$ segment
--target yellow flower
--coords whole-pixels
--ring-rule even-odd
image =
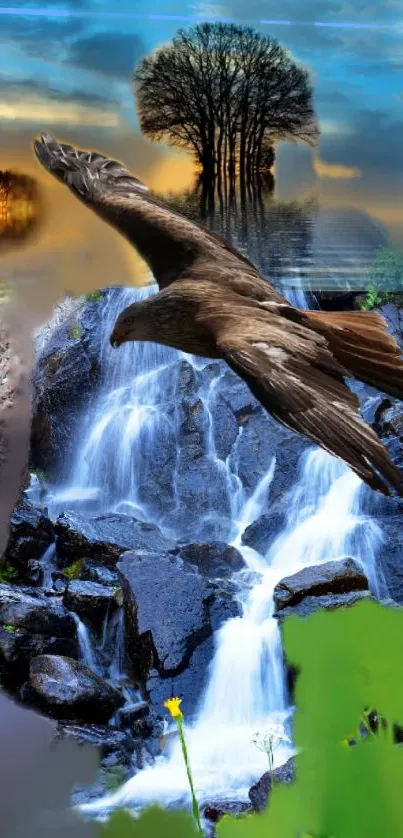
[[[174,698],[168,699],[164,702],[164,706],[169,712],[172,718],[182,718],[182,713],[180,709],[180,705],[182,702],[182,698],[172,697]]]

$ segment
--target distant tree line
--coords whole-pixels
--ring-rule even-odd
[[[22,239],[31,233],[39,219],[40,211],[40,200],[36,181],[27,175],[6,170],[0,170],[0,244],[12,240]]]
[[[312,89],[309,72],[295,63],[288,51],[274,39],[263,35],[248,27],[218,23],[203,23],[187,31],[180,30],[172,42],[141,61],[134,74],[134,85],[142,131],[153,141],[161,140],[192,151],[205,176],[210,177],[239,174],[241,178],[249,180],[255,175],[272,168],[274,161],[274,144],[276,140],[300,140],[313,144],[319,135],[312,99]]]

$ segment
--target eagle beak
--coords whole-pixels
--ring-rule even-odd
[[[118,340],[112,334],[110,338],[110,343],[113,348],[118,348],[120,344]]]

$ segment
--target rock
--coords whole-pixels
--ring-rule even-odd
[[[68,585],[64,595],[64,603],[67,609],[74,612],[82,619],[92,624],[94,628],[100,629],[107,613],[111,613],[117,606],[115,598],[115,589],[110,586],[105,586],[95,582],[78,580],[73,580]]]
[[[274,615],[281,621],[292,615],[302,617],[306,617],[316,611],[321,609],[332,610],[352,606],[357,602],[364,599],[373,599],[369,591],[356,591],[342,594],[331,594],[319,596],[308,596],[293,606],[282,609]]]
[[[240,378],[231,369],[226,369],[222,377],[220,384],[220,393],[235,415],[239,424],[243,424],[244,420],[249,417],[256,411],[262,411],[260,403],[255,399],[246,383]]]
[[[102,759],[111,755],[117,755],[122,764],[130,764],[131,756],[133,751],[134,745],[132,737],[127,732],[105,726],[91,724],[86,726],[69,724],[58,723],[56,727],[54,739],[56,742],[64,739],[68,739],[79,745],[87,745],[98,748]]]
[[[209,578],[225,577],[245,568],[245,562],[240,552],[234,547],[218,542],[207,544],[187,544],[179,547],[179,555],[185,562],[189,562],[197,567],[201,573]]]
[[[15,508],[10,521],[9,537],[5,553],[6,559],[24,569],[28,560],[39,560],[54,539],[53,527],[51,522],[42,511],[37,509],[30,503],[21,501]]]
[[[32,595],[21,588],[5,584],[0,584],[0,624],[9,625],[26,630],[34,634],[41,634],[49,636],[67,638],[76,636],[76,625],[74,619],[61,604],[53,601],[39,592]]]
[[[209,667],[215,651],[213,637],[210,636],[198,646],[192,654],[185,670],[176,675],[162,677],[155,669],[151,671],[146,684],[146,692],[149,697],[150,702],[156,713],[167,718],[163,705],[165,700],[173,695],[181,697],[182,701],[181,707],[188,721],[195,719],[200,701],[206,689],[209,677]]]
[[[238,474],[244,487],[250,491],[254,491],[259,482],[267,473],[271,467],[276,450],[278,437],[278,424],[262,409],[245,419],[242,428],[242,432],[232,453],[232,458],[236,458]]]
[[[233,411],[221,393],[219,392],[214,401],[213,409],[214,411],[214,423],[213,427],[214,435],[214,442],[217,456],[224,462],[230,454],[239,433],[239,428],[237,420]]]
[[[244,545],[252,548],[262,555],[266,554],[272,542],[281,529],[284,518],[284,513],[278,509],[274,509],[262,515],[246,528],[242,537],[242,542]]]
[[[246,801],[236,801],[225,800],[221,801],[208,803],[203,809],[202,812],[205,818],[213,823],[217,823],[220,819],[226,815],[230,815],[233,817],[238,817],[250,813],[252,810],[251,804]]]
[[[249,796],[252,806],[255,811],[260,812],[266,808],[272,787],[272,779],[269,771],[262,775],[257,783],[252,786],[249,791]],[[295,760],[292,756],[285,764],[277,768],[273,772],[274,783],[283,783],[287,784],[293,782],[295,778]]]
[[[187,567],[181,558],[166,554],[161,555],[143,550],[125,553],[118,565],[123,592],[128,653],[137,672],[143,674],[154,667],[159,673],[169,674],[186,668],[193,650],[212,633],[208,609],[210,593],[206,583],[195,569]]]
[[[117,725],[124,730],[130,728],[133,735],[137,738],[140,736],[144,738],[153,732],[153,719],[150,710],[150,706],[148,702],[140,700],[132,704],[124,705],[117,713]]]
[[[80,575],[80,579],[95,582],[107,586],[117,587],[119,584],[119,577],[117,571],[106,566],[102,565],[98,565],[88,560],[84,560]]]
[[[31,433],[31,461],[33,467],[43,470],[47,478],[53,481],[67,475],[67,471],[76,454],[77,431],[83,414],[89,407],[96,390],[100,375],[99,318],[102,303],[92,302],[78,308],[67,317],[62,324],[56,327],[39,355],[34,374],[34,394]]]
[[[174,548],[174,543],[163,535],[157,526],[139,521],[126,515],[118,514],[109,514],[88,518],[78,513],[66,512],[58,518],[55,527],[58,557],[61,566],[65,566],[81,558],[88,559],[113,567],[121,554],[126,550],[149,549],[162,552]]]
[[[396,602],[403,605],[403,531],[402,527],[403,515],[401,511],[396,510],[394,514],[378,518],[378,522],[380,526],[384,542],[377,558],[377,565],[379,569],[381,578],[383,578],[386,589]]]
[[[360,566],[352,558],[347,558],[307,567],[292,576],[283,579],[274,588],[274,604],[277,612],[285,608],[295,606],[307,597],[319,597],[331,594],[343,594],[355,591],[368,591],[368,580]]]
[[[43,654],[60,655],[77,658],[79,653],[77,636],[65,637],[55,637],[39,634],[35,634],[7,625],[0,625],[0,667],[2,674],[2,683],[9,688],[14,688],[21,685],[28,678],[30,659]]]
[[[61,721],[90,722],[94,724],[105,724],[124,702],[123,696],[114,688],[84,665],[68,657],[52,655],[43,655],[32,659],[30,666],[29,681],[22,687],[21,696],[24,701],[43,712]]]

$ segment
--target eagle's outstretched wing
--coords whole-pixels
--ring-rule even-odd
[[[350,373],[336,359],[326,339],[303,325],[284,320],[280,314],[258,311],[240,304],[236,308],[224,302],[220,308],[204,305],[197,320],[214,334],[218,353],[227,363],[248,385],[251,391],[270,414],[287,427],[303,435],[342,460],[364,481],[374,489],[388,495],[391,487],[403,497],[403,476],[391,460],[386,449],[373,430],[359,416],[359,401],[343,380]],[[403,384],[403,366],[400,361],[400,379]]]
[[[250,275],[250,286],[257,283],[259,299],[283,300],[273,287],[262,279],[254,265],[245,257],[233,249],[219,236],[210,232],[171,209],[151,194],[146,186],[129,172],[123,165],[96,152],[87,152],[59,142],[47,134],[42,134],[40,140],[34,140],[34,150],[41,164],[59,180],[68,186],[77,197],[129,240],[148,264],[161,289],[165,287],[197,265],[195,276],[206,274],[206,263],[214,266],[218,279],[225,275],[229,285],[236,284],[237,271],[243,273],[243,285],[246,281],[246,276]],[[245,292],[253,294],[253,288],[248,288]]]

